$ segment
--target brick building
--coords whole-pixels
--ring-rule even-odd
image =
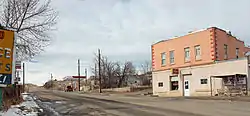
[[[240,40],[231,34],[231,32],[226,32],[226,31],[215,27],[211,27],[206,29],[190,33],[184,36],[179,37],[158,42],[152,45],[152,57],[153,79],[153,93],[157,95],[178,96],[203,95],[209,95],[216,91],[210,89],[212,88],[216,89],[221,88],[223,79],[212,79],[212,82],[210,82],[210,78],[216,75],[220,75],[229,74],[228,70],[232,71],[230,75],[241,73],[247,77],[248,75],[249,69],[245,56],[246,52],[250,50],[250,48],[246,47],[244,42]],[[225,70],[219,72],[217,69],[222,66],[226,66],[228,63],[230,67],[225,67]],[[236,65],[238,60],[245,60],[240,64]],[[236,68],[234,70],[228,68],[232,67]],[[243,67],[243,69],[237,68],[238,66]],[[210,83],[214,83],[213,85]]]

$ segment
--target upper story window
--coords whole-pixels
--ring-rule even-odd
[[[190,60],[190,48],[188,47],[186,48],[184,48],[185,55],[184,53],[185,57],[185,62],[191,61]]]
[[[228,45],[224,44],[224,59],[228,59]]]
[[[170,51],[169,55],[170,53],[170,64],[174,64],[174,51]]]
[[[198,46],[195,46],[195,56],[196,60],[200,60],[201,58],[201,49],[200,45],[196,45]]]
[[[239,48],[236,48],[236,57],[238,60],[239,56]]]
[[[161,64],[162,66],[166,65],[166,53],[164,52],[162,53],[161,54]]]

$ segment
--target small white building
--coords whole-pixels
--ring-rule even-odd
[[[244,58],[222,61],[215,61],[215,63],[206,65],[186,67],[187,68],[181,68],[177,69],[179,74],[172,74],[171,70],[168,70],[153,72],[153,94],[160,96],[212,96],[219,95],[224,93],[231,94],[241,91],[245,91],[243,92],[247,95],[247,91],[250,90],[250,83],[248,83],[249,79],[250,71],[249,67],[250,65],[250,57],[244,57]],[[236,88],[241,88],[239,89]]]

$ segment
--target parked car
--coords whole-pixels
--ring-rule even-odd
[[[70,86],[67,86],[66,90],[64,91],[67,92],[72,92],[73,90],[74,89]]]

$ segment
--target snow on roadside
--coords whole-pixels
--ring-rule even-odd
[[[43,110],[39,108],[39,107],[34,100],[35,98],[32,97],[31,94],[27,93],[22,93],[22,96],[24,100],[24,102],[19,105],[15,105],[11,106],[11,107],[7,112],[3,113],[3,116],[24,116],[22,115],[31,116],[38,116],[38,113],[43,112]]]

